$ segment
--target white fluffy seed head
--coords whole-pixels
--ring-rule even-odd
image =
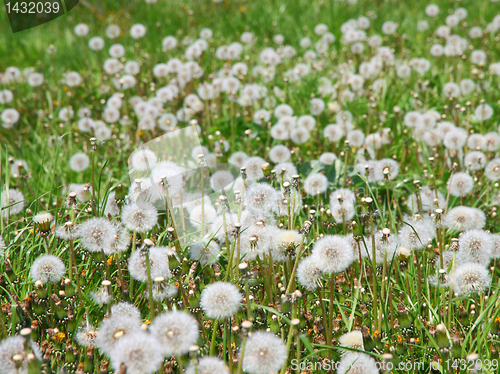
[[[375,175],[375,178],[377,181],[392,180],[398,175],[399,171],[399,164],[394,160],[390,158],[386,158],[376,162],[374,171]]]
[[[242,297],[237,287],[230,283],[226,282],[215,282],[204,288],[201,297],[200,303],[205,313],[209,318],[216,319],[222,319],[230,317],[236,313],[240,307]]]
[[[134,169],[138,171],[143,171],[152,170],[157,163],[158,159],[156,155],[153,151],[146,149],[140,149],[133,154],[131,160],[131,164]]]
[[[149,247],[149,257],[151,277],[153,280],[157,277],[170,278],[171,274],[169,267],[169,255],[172,251],[169,247],[158,246],[158,247]],[[141,250],[136,250],[130,257],[128,263],[129,274],[135,279],[142,282],[148,282],[147,271],[146,253]]]
[[[359,330],[355,330],[350,332],[349,332],[342,335],[339,339],[339,343],[341,346],[360,350],[364,350],[363,335],[361,331]]]
[[[466,173],[460,172],[452,175],[448,181],[447,186],[451,195],[453,196],[460,197],[466,196],[468,194],[473,191],[474,185],[474,181],[472,177]]]
[[[317,174],[312,174],[307,177],[304,181],[304,189],[308,195],[315,196],[323,193],[327,190],[328,186],[328,180],[326,176],[320,173],[315,173]]]
[[[426,218],[419,218],[409,217],[404,220],[411,225],[403,225],[400,229],[398,233],[398,238],[401,245],[406,248],[410,250],[418,250],[424,248],[428,244],[429,240],[431,240],[435,237],[436,233],[436,229],[434,223],[430,219]]]
[[[143,201],[138,201],[138,202],[125,205],[122,210],[122,221],[127,228],[132,231],[143,232],[149,231],[156,225],[158,218],[158,212],[156,208],[152,203]]]
[[[154,319],[150,326],[151,333],[159,342],[164,357],[169,357],[182,355],[189,352],[190,347],[197,342],[199,334],[199,328],[197,320],[191,315],[182,311],[174,311],[161,314]]]
[[[488,289],[491,283],[491,277],[485,267],[476,263],[465,263],[456,268],[453,278],[453,291],[459,295],[467,295],[481,293]]]
[[[194,260],[199,261],[202,266],[210,265],[214,264],[217,260],[221,252],[221,247],[214,241],[212,241],[207,244],[202,242],[198,242],[193,244],[190,249],[190,257]]]
[[[4,339],[0,344],[0,364],[1,372],[7,374],[15,374],[28,373],[29,359],[26,350],[26,339],[20,335],[16,335]],[[36,358],[41,361],[42,357],[39,347],[36,343],[33,342],[28,344]],[[12,358],[19,358],[16,361]]]
[[[373,358],[366,354],[362,353],[357,353],[351,352],[345,354],[342,358],[337,367],[337,374],[379,374],[379,369],[377,363]]]
[[[213,191],[220,191],[223,189],[227,190],[233,182],[234,182],[235,178],[230,171],[226,170],[219,170],[212,174],[210,178],[210,184]]]
[[[248,158],[245,162],[244,165],[246,168],[247,179],[256,181],[261,179],[264,177],[264,173],[262,169],[262,165],[266,163],[266,162],[263,158],[256,156]]]
[[[495,158],[488,163],[485,168],[485,176],[490,180],[495,182],[500,180],[500,158]]]
[[[297,277],[300,284],[305,287],[309,290],[315,290],[320,284],[320,280],[323,274],[318,266],[318,262],[317,258],[312,256],[308,256],[302,260],[299,264],[297,268]]]
[[[275,189],[270,185],[266,183],[257,183],[250,186],[247,191],[245,195],[245,203],[248,208],[257,210],[262,211],[266,211],[271,210],[276,203],[277,199],[277,193]]]
[[[354,260],[354,251],[352,246],[348,239],[345,238],[338,235],[327,235],[315,242],[312,252],[312,256],[317,260],[317,265],[320,270],[328,274],[341,272],[347,269],[351,265]]]
[[[65,273],[66,268],[63,261],[58,257],[50,254],[46,254],[37,258],[33,263],[31,267],[31,278],[35,281],[42,281],[44,284],[49,283],[55,283],[61,280]]]
[[[98,336],[96,340],[96,345],[100,350],[108,355],[112,353],[116,345],[124,336],[142,331],[139,319],[125,315],[112,315],[107,319],[103,320],[100,326]]]
[[[111,360],[111,364],[115,372],[120,372],[122,363],[126,367],[126,371],[132,373],[151,374],[157,371],[161,366],[163,359],[159,342],[151,335],[141,331],[126,335],[120,339],[113,350],[109,355]]]
[[[90,160],[88,156],[84,153],[75,153],[70,159],[70,167],[73,171],[80,172],[84,171],[88,168],[90,164]]]
[[[283,145],[275,145],[269,152],[269,157],[272,162],[276,164],[284,162],[286,162],[290,159],[291,155],[289,148]]]
[[[472,262],[480,264],[483,266],[487,266],[489,264],[493,249],[493,241],[490,234],[481,230],[470,230],[461,234],[459,238],[459,250],[457,254],[457,262]]]
[[[134,305],[132,303],[123,301],[113,305],[111,308],[111,315],[116,316],[126,316],[130,317],[135,318],[140,322],[141,317],[140,310]]]
[[[81,239],[82,246],[90,252],[95,252],[108,251],[112,245],[117,233],[115,225],[106,219],[104,218],[90,218],[79,226],[78,232]]]
[[[24,200],[24,195],[19,191],[15,189],[3,190],[0,197],[0,208],[2,208],[2,214],[5,219],[10,215],[14,215],[19,213],[23,210],[25,201]]]
[[[452,230],[460,232],[465,231],[476,229],[482,229],[486,223],[486,217],[484,213],[480,209],[463,206],[458,206],[449,210],[446,216],[444,217],[443,222],[444,225]]]
[[[277,372],[283,365],[286,361],[288,354],[286,347],[282,340],[269,332],[258,331],[254,333],[247,339],[243,359],[243,370],[251,374],[267,374]]]
[[[185,374],[229,374],[229,371],[227,370],[225,362],[219,359],[220,358],[206,356],[201,358],[197,363],[191,364],[186,368]]]

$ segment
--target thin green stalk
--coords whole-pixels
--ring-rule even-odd
[[[151,265],[149,259],[149,250],[148,248],[145,255],[146,257],[146,263],[147,277],[148,281],[147,283],[149,298],[150,316],[150,320],[153,320],[155,316],[155,312],[153,294],[152,286],[151,271]]]
[[[214,356],[215,355],[215,351],[216,339],[219,321],[218,320],[214,320],[213,325],[212,335],[210,349],[210,356]]]

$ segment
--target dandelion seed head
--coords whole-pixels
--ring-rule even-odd
[[[115,304],[111,306],[111,315],[116,316],[125,316],[137,319],[137,320],[140,324],[141,316],[140,311],[136,306],[129,302],[122,301]]]
[[[463,206],[457,206],[450,209],[446,215],[443,220],[443,224],[447,227],[455,231],[461,232],[476,229],[480,230],[485,226],[486,222],[486,216],[480,209]]]
[[[459,250],[457,253],[457,260],[460,262],[474,262],[486,266],[489,264],[493,249],[494,243],[490,234],[481,230],[474,229],[462,233],[459,238]]]
[[[0,208],[2,208],[2,214],[5,219],[11,215],[15,215],[23,211],[24,206],[25,202],[23,193],[15,189],[8,189],[10,190],[5,190],[1,192],[0,199]]]
[[[373,358],[368,355],[363,353],[359,353],[349,352],[344,355],[340,361],[337,367],[337,374],[379,374],[379,369],[377,363]]]
[[[29,364],[25,345],[26,339],[19,335],[8,337],[0,342],[0,368],[1,372],[7,374],[21,374],[28,373],[28,366]],[[41,361],[42,357],[38,344],[32,342],[30,345],[32,351],[36,358]]]
[[[271,209],[276,203],[277,197],[277,192],[273,187],[266,183],[256,183],[249,187],[246,193],[245,198],[245,204],[248,208],[256,210],[262,210],[267,211]]]
[[[276,164],[283,163],[281,162],[286,162],[290,159],[291,155],[291,153],[287,146],[281,145],[275,145],[269,152],[269,157],[272,162]]]
[[[229,372],[224,361],[220,360],[219,358],[206,356],[201,358],[198,362],[194,364],[190,364],[186,369],[185,374],[229,374]]]
[[[78,231],[81,241],[83,247],[91,252],[100,252],[104,250],[108,251],[112,245],[117,233],[115,225],[106,219],[104,218],[91,218],[80,224]]]
[[[308,195],[313,196],[317,196],[318,192],[320,194],[325,193],[328,187],[328,180],[326,176],[320,173],[315,173],[317,174],[312,174],[307,177],[304,181],[304,189]]]
[[[246,160],[244,165],[246,168],[247,178],[254,181],[258,181],[264,177],[264,173],[261,166],[267,162],[262,158],[257,156],[253,156],[255,157],[251,157]]]
[[[31,277],[33,281],[41,281],[45,284],[50,283],[55,283],[61,280],[65,273],[66,269],[63,261],[59,257],[49,254],[45,254],[37,258],[33,263],[31,267]]]
[[[158,211],[152,203],[143,201],[138,201],[138,202],[125,205],[122,210],[122,221],[127,228],[132,231],[145,232],[150,230],[156,225],[158,218]]]
[[[137,318],[125,315],[112,315],[108,318],[103,320],[99,328],[99,332],[95,344],[104,353],[109,355],[113,352],[116,345],[123,337],[130,334],[134,335],[135,333],[142,332],[140,322]]]
[[[109,354],[111,361],[111,365],[116,372],[119,372],[122,364],[126,367],[126,372],[141,374],[151,374],[157,371],[161,366],[163,359],[159,342],[149,334],[140,331],[131,333],[118,340],[115,347]]]
[[[151,277],[153,280],[157,277],[170,278],[172,275],[170,271],[168,257],[171,252],[171,248],[160,246],[149,247],[149,257]],[[139,281],[144,282],[148,282],[146,255],[143,250],[138,250],[133,252],[128,261],[128,269],[131,277]]]
[[[319,269],[318,264],[318,259],[312,256],[308,256],[299,262],[297,269],[297,278],[300,284],[309,290],[313,291],[319,286],[319,282],[323,274],[323,272]]]
[[[327,235],[316,241],[312,251],[312,256],[317,260],[317,264],[321,271],[328,274],[341,272],[347,269],[351,265],[354,260],[354,251],[350,242],[344,237],[337,235]]]
[[[464,263],[456,268],[453,277],[453,291],[459,295],[468,295],[481,293],[487,290],[491,283],[491,277],[485,267],[476,263]]]
[[[363,335],[361,331],[359,330],[356,330],[346,333],[339,337],[339,343],[341,346],[360,350],[364,350]]]
[[[236,313],[239,310],[242,297],[237,287],[230,283],[226,282],[222,282],[218,281],[207,286],[202,291],[200,303],[207,317],[214,319],[222,319],[230,317]]]
[[[199,329],[197,320],[191,315],[182,311],[172,311],[163,313],[154,318],[150,326],[151,333],[159,342],[164,357],[169,357],[182,355],[189,352],[190,347],[197,342],[199,334]]]
[[[214,241],[207,244],[202,242],[198,242],[193,244],[190,249],[190,257],[194,260],[199,261],[202,266],[211,265],[217,262],[219,255],[220,257],[221,250],[220,246]]]
[[[288,355],[286,347],[282,340],[269,332],[258,331],[254,333],[247,339],[243,359],[243,369],[250,374],[266,374],[278,371],[286,361]]]
[[[466,173],[462,172],[459,172],[451,175],[448,181],[447,186],[451,195],[453,196],[460,197],[466,196],[468,194],[473,190],[474,186],[474,181],[472,177]]]

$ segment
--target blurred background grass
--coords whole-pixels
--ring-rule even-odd
[[[360,15],[379,15],[378,19],[372,19],[372,26],[379,34],[381,25],[386,19],[401,23],[399,31],[408,35],[406,48],[411,48],[413,53],[428,53],[428,46],[415,29],[416,20],[429,19],[424,13],[425,6],[433,2],[439,4],[441,11],[438,18],[443,24],[449,7],[465,6],[469,12],[468,20],[484,27],[500,9],[500,4],[486,1],[478,2],[474,0],[453,1],[361,0],[353,6],[343,1],[329,0],[259,0],[255,1],[239,0],[227,0],[217,4],[209,0],[160,0],[153,4],[148,4],[143,0],[110,0],[100,1],[80,0],[80,4],[66,15],[46,24],[16,34],[12,34],[4,6],[0,10],[0,71],[11,65],[22,67],[51,64],[55,69],[60,68],[78,70],[88,68],[90,64],[99,63],[96,58],[82,58],[88,51],[85,45],[91,36],[105,36],[105,28],[113,22],[122,28],[122,36],[112,42],[125,43],[129,58],[135,53],[123,40],[131,40],[128,32],[131,25],[141,23],[147,26],[147,36],[140,40],[140,48],[150,52],[157,51],[157,61],[166,61],[169,57],[161,52],[161,40],[168,35],[197,37],[200,28],[209,27],[214,31],[214,39],[225,38],[227,43],[238,40],[240,34],[247,30],[254,32],[258,39],[257,46],[264,44],[266,39],[278,33],[285,35],[285,43],[297,44],[303,36],[313,36],[313,27],[319,23],[326,23],[339,40],[341,24],[350,18],[355,18]],[[90,26],[90,34],[84,38],[77,37],[73,32],[74,26],[82,21]],[[103,58],[108,56],[107,51],[112,41],[106,38],[106,48],[98,53]],[[51,44],[55,46],[55,52],[48,55],[47,50]]]

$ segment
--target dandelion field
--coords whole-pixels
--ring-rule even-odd
[[[498,373],[500,338],[500,222],[497,210],[500,203],[500,2],[491,0],[415,2],[391,1],[142,1],[82,2],[64,17],[14,35],[2,9],[0,19],[0,374],[41,373],[252,373]]]

